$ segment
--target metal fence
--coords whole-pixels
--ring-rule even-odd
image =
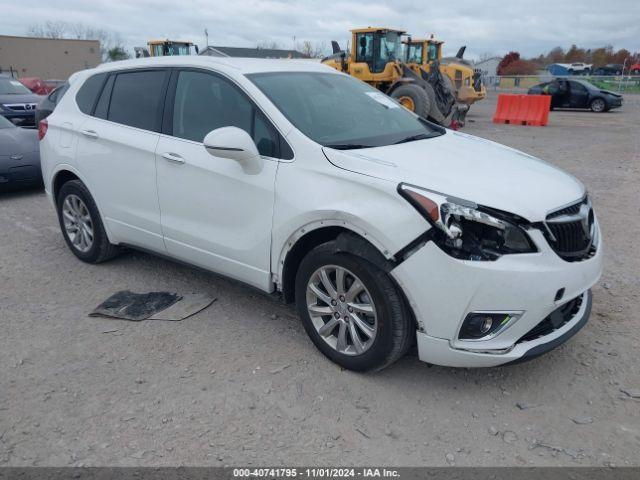
[[[575,76],[555,76],[548,74],[509,76],[483,76],[483,80],[484,84],[488,90],[498,91],[525,92],[531,87],[540,83],[551,81],[555,78],[578,79],[587,81],[599,88],[621,93],[640,93],[640,75],[608,76],[589,76],[585,75]]]

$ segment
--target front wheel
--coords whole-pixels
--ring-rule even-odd
[[[431,108],[431,101],[426,91],[418,85],[412,84],[406,84],[398,87],[391,93],[391,97],[397,100],[404,107],[418,115],[426,119],[429,115]]]
[[[392,363],[405,354],[415,334],[412,322],[399,292],[387,274],[362,258],[346,253],[337,253],[333,241],[314,248],[303,260],[296,275],[296,304],[305,329],[316,347],[328,358],[342,367],[356,371],[379,370]]]
[[[590,104],[590,108],[593,112],[600,113],[605,111],[606,109],[606,104],[604,100],[600,98],[595,98],[597,99],[592,100]]]

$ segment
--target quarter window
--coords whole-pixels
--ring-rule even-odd
[[[114,82],[107,116],[108,120],[130,126],[153,131],[159,131],[160,121],[160,108],[163,102],[163,91],[167,73],[163,69],[153,71],[142,71],[121,73],[117,75]]]
[[[98,96],[101,90],[107,75],[106,73],[91,76],[85,81],[76,94],[76,102],[81,112],[90,115],[92,114]]]
[[[111,75],[107,81],[98,100],[95,110],[94,115],[99,118],[106,119],[107,117],[109,102],[115,78],[115,75]]]

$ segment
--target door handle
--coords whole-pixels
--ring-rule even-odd
[[[168,161],[173,163],[180,164],[184,164],[185,162],[184,158],[176,153],[167,152],[163,154],[162,153],[162,157]]]
[[[96,139],[100,137],[99,136],[98,133],[93,130],[83,130],[81,133],[86,136],[90,138]]]

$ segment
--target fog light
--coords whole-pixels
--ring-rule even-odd
[[[516,319],[522,315],[522,312],[471,312],[466,317],[462,325],[458,338],[462,340],[483,340],[492,338],[502,331]]]

